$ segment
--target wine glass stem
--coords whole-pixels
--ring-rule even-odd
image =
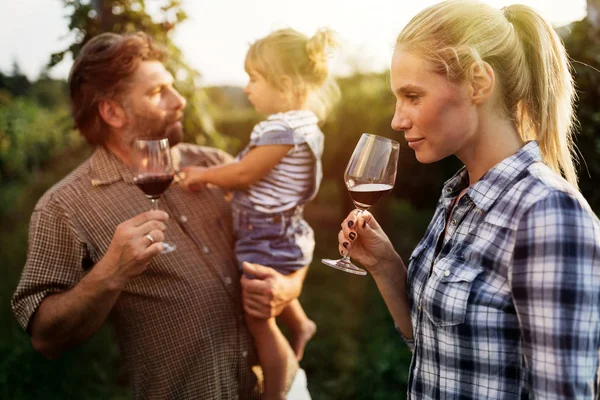
[[[152,206],[152,210],[156,210],[160,209],[158,207],[158,199],[156,199],[152,198],[151,200]]]

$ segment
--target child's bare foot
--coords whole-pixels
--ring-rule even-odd
[[[291,339],[290,343],[296,355],[298,362],[302,359],[306,345],[316,332],[317,328],[316,324],[311,320],[307,320],[307,322],[303,324],[302,328],[300,330],[291,332]]]

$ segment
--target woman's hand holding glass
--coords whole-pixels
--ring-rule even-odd
[[[360,213],[353,209],[342,223],[342,230],[338,233],[339,251],[342,256],[351,251],[352,257],[368,269],[371,274],[377,274],[385,264],[396,263],[400,258],[388,237],[371,213],[364,211]],[[347,242],[347,246],[343,245]]]

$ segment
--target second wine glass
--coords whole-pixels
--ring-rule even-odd
[[[368,209],[378,201],[391,192],[395,183],[399,153],[399,143],[391,139],[371,134],[364,133],[357,144],[347,166],[344,176],[345,184],[359,214]],[[354,265],[350,260],[350,251],[346,251],[342,259],[322,259],[323,263],[333,268],[357,275],[366,275],[366,271]]]
[[[161,195],[167,190],[174,178],[175,171],[172,165],[169,142],[165,137],[164,139],[136,139],[133,151],[133,170],[134,174],[133,181],[145,194],[152,201],[152,210],[158,210],[158,201]],[[177,246],[163,241],[163,254],[171,252],[175,250]]]

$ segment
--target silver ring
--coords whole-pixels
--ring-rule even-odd
[[[144,236],[150,241],[150,245],[154,244],[155,241],[154,240],[152,236],[149,233]]]

